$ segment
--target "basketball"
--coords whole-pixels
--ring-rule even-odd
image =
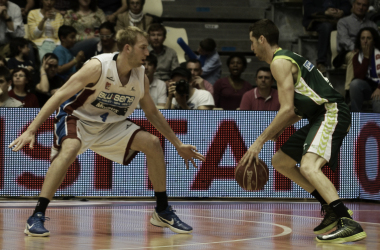
[[[267,166],[260,158],[259,160],[259,164],[256,164],[256,160],[254,159],[249,166],[245,166],[240,163],[236,166],[235,171],[235,178],[238,184],[244,189],[248,191],[253,191],[262,189],[265,185],[269,179],[269,171]]]

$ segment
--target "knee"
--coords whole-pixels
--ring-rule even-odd
[[[68,139],[63,141],[61,151],[60,149],[60,154],[66,159],[70,159],[74,158],[75,159],[81,147],[81,143],[79,140],[75,139]]]
[[[365,83],[363,80],[359,79],[353,79],[355,80],[351,81],[350,86],[350,93],[357,93],[357,91],[361,91],[361,84],[362,86],[364,82]]]
[[[320,24],[320,28],[321,32],[329,33],[330,35],[331,31],[335,30],[334,29],[334,25],[332,23],[326,22],[324,22]]]
[[[147,147],[146,148],[146,152],[143,153],[148,154],[154,152],[161,151],[161,146],[160,141],[158,137],[153,135],[150,135],[146,142]]]
[[[316,175],[319,171],[318,169],[315,169],[315,167],[311,165],[305,164],[301,164],[300,171],[302,175],[306,178],[310,176],[312,176]]]

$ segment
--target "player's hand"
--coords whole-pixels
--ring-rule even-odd
[[[8,147],[9,148],[13,148],[12,151],[16,152],[23,148],[25,145],[29,143],[30,145],[30,149],[33,149],[33,146],[35,142],[35,137],[34,133],[28,132],[30,131],[25,131],[25,132],[12,142]]]
[[[246,153],[244,155],[240,161],[239,164],[242,164],[246,166],[250,166],[252,162],[255,158],[256,162],[256,164],[259,164],[259,160],[258,156],[263,146],[263,144],[257,140],[250,146],[250,147]]]
[[[176,148],[179,154],[185,161],[186,168],[189,169],[189,165],[188,161],[190,160],[195,168],[197,168],[197,166],[194,161],[194,159],[199,159],[197,160],[205,161],[205,156],[204,156],[198,152],[195,146],[186,144],[183,144]]]
[[[372,93],[371,97],[373,101],[374,100],[379,101],[380,99],[380,89],[378,88]]]

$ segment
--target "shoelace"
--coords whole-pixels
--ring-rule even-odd
[[[42,217],[38,217],[41,221],[45,222],[46,221],[50,221],[50,218],[45,216],[40,216]]]
[[[321,209],[321,213],[320,211],[322,217],[324,217],[326,213],[325,209],[324,209],[322,205]]]

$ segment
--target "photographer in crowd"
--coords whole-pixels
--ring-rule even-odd
[[[191,72],[185,68],[177,67],[172,72],[168,90],[168,96],[167,101],[165,105],[165,109],[200,109],[209,110],[213,109],[214,105],[214,101],[211,93],[207,91],[194,88],[189,84],[192,78]]]

